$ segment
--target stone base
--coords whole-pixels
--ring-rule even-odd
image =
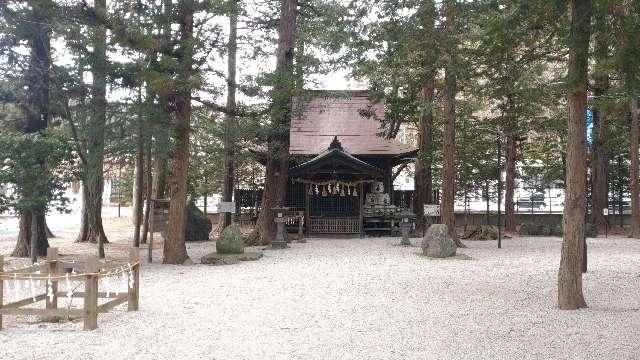
[[[236,264],[242,261],[254,261],[259,259],[264,256],[262,252],[245,252],[241,254],[219,254],[214,252],[206,255],[201,258],[201,263],[209,265],[225,265]]]
[[[429,260],[444,260],[442,261],[451,260],[476,260],[472,257],[462,253],[458,253],[452,256],[443,258],[444,257],[432,257],[425,255],[421,252],[416,252],[416,254]]]
[[[289,247],[286,241],[273,241],[270,247],[272,249],[284,249]]]

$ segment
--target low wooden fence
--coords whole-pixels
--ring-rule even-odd
[[[127,302],[129,311],[137,311],[139,307],[139,279],[140,261],[138,248],[130,248],[128,263],[118,266],[100,269],[97,257],[91,255],[83,262],[59,260],[57,248],[47,248],[47,260],[22,269],[17,269],[4,272],[4,258],[0,254],[0,330],[2,330],[2,319],[4,315],[39,315],[46,321],[55,322],[62,318],[84,318],[84,330],[92,330],[97,328],[97,322],[98,314],[107,312],[116,306]],[[5,304],[4,282],[13,286],[14,296],[13,302]],[[72,301],[74,297],[83,298],[83,308],[71,308]],[[45,300],[45,308],[26,308],[24,307]],[[59,297],[66,297],[68,306],[62,308],[58,307]],[[29,290],[29,296],[19,300],[25,290]],[[84,283],[84,291],[73,290]],[[119,292],[125,283],[127,288],[126,292]],[[100,280],[103,280],[103,290],[99,289]],[[105,302],[99,305],[99,299],[109,299]],[[65,284],[62,291],[61,283]],[[12,287],[7,285],[9,292]],[[44,284],[44,293],[41,292]]]
[[[361,221],[359,217],[321,218],[310,217],[309,222],[312,233],[351,234],[356,234],[361,232]]]

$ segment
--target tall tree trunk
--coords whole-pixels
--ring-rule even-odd
[[[179,51],[179,69],[177,75],[178,88],[173,100],[175,108],[175,125],[174,129],[176,145],[171,157],[170,193],[169,226],[163,249],[163,264],[184,264],[189,260],[185,243],[185,231],[187,211],[187,183],[190,139],[191,113],[191,96],[192,88],[189,84],[193,73],[194,38],[193,34],[194,12],[194,4],[188,1],[180,5],[179,29],[181,49]]]
[[[142,223],[143,214],[144,172],[144,128],[142,112],[142,104],[141,87],[138,90],[138,117],[137,115],[138,127],[136,137],[136,152],[134,176],[133,209],[134,230],[133,239],[133,247],[139,247],[140,241],[140,234]]]
[[[433,204],[432,192],[433,188],[432,179],[433,145],[433,103],[435,91],[435,84],[437,52],[437,44],[434,27],[436,14],[434,1],[425,1],[420,9],[420,16],[422,16],[424,48],[424,57],[422,65],[425,74],[420,95],[424,109],[418,119],[417,129],[418,145],[418,158],[415,163],[413,210],[417,217],[417,224],[418,229],[424,228],[424,215],[423,204]]]
[[[26,210],[20,215],[18,240],[11,256],[18,257],[31,257],[32,263],[37,260],[32,256],[34,247],[35,245],[35,254],[38,256],[44,256],[49,246],[48,242],[43,242],[42,237],[46,239],[45,218],[44,214],[36,214],[31,211],[33,210]]]
[[[630,117],[630,177],[629,175],[631,198],[631,225],[629,233],[629,237],[636,238],[640,238],[640,187],[639,178],[640,174],[639,169],[639,161],[638,157],[640,134],[638,115],[638,104],[636,99],[634,96],[630,96],[628,101]]]
[[[149,229],[149,225],[151,206],[151,201],[153,188],[152,183],[152,156],[151,158],[152,144],[151,138],[149,135],[147,138],[147,145],[145,163],[145,181],[144,179],[146,185],[145,190],[145,198],[146,200],[144,210],[144,216],[142,230],[141,243],[146,244]]]
[[[229,17],[229,22],[230,30],[228,44],[228,67],[227,90],[227,101],[226,106],[229,113],[225,115],[224,124],[224,181],[222,191],[222,200],[227,203],[232,201],[234,185],[234,164],[235,130],[235,117],[233,114],[236,109],[236,103],[235,99],[236,91],[236,64],[237,42],[237,25],[238,21],[237,2],[233,1],[234,8]],[[222,224],[220,228],[220,231],[231,224],[231,213],[224,213]]]
[[[505,229],[508,231],[515,232],[516,228],[514,201],[514,194],[516,186],[516,173],[517,151],[517,134],[514,131],[507,136],[505,170],[506,174],[505,183]]]
[[[485,216],[485,223],[486,225],[490,225],[491,221],[490,220],[490,191],[489,182],[485,180],[485,198],[486,204],[485,202],[486,207]]]
[[[167,129],[163,126],[159,126],[157,130],[156,139],[156,144],[153,163],[153,199],[165,199],[167,196],[167,190],[166,192],[168,173],[168,157],[167,148],[169,144]]]
[[[609,156],[606,144],[608,124],[606,115],[603,109],[595,107],[592,109],[593,131],[591,186],[591,201],[590,222],[598,226],[606,224],[606,219],[602,210],[608,208],[608,184]],[[605,30],[601,30],[594,34],[595,40],[595,50],[596,64],[595,68],[601,70],[605,65],[609,58],[608,51],[608,38]],[[596,73],[594,76],[594,94],[596,99],[604,95],[609,87],[609,73]],[[604,14],[599,14],[597,21],[603,22]],[[599,26],[606,26],[602,24]]]
[[[169,107],[166,95],[158,95],[159,108],[163,111],[159,114],[161,123],[156,129],[156,144],[154,165],[153,196],[156,199],[163,199],[167,198],[168,192],[167,188],[169,171],[168,160],[169,138],[169,126],[171,115],[171,111]],[[163,12],[166,20],[163,23],[162,33],[166,43],[170,43],[171,39],[171,26],[172,0],[163,0]]]
[[[91,88],[91,114],[86,125],[87,141],[87,148],[83,170],[83,210],[82,219],[87,222],[81,226],[81,231],[77,241],[82,242],[91,242],[97,244],[97,253],[100,258],[104,258],[104,244],[107,240],[103,227],[101,214],[102,206],[102,197],[104,185],[103,167],[104,157],[104,137],[106,121],[106,75],[107,71],[106,38],[106,27],[99,24],[94,27],[93,42],[93,52],[91,59],[93,81]],[[106,0],[95,0],[95,10],[101,17],[106,18]]]
[[[82,201],[80,214],[81,216],[80,228],[79,233],[75,241],[76,242],[80,242],[87,241],[88,237],[89,227],[86,210],[87,207],[86,202],[86,197],[84,194],[84,185],[82,184],[80,189],[82,196],[81,202]]]
[[[617,197],[618,211],[618,215],[619,225],[622,229],[624,225],[623,202],[624,194],[623,179],[624,181],[622,170],[623,172],[623,160],[622,155],[618,155],[616,163],[617,167],[617,181],[618,179],[617,188]]]
[[[24,82],[28,88],[27,95],[23,105],[23,109],[25,113],[25,120],[23,124],[19,125],[22,132],[31,134],[40,132],[47,128],[50,115],[49,108],[50,75],[51,63],[50,40],[50,20],[46,13],[52,5],[48,0],[41,4],[32,5],[31,22],[33,28],[32,37],[29,41],[30,52],[29,67],[25,75]],[[29,256],[33,262],[37,262],[37,255],[44,256],[49,245],[45,228],[45,218],[46,208],[35,207],[21,211],[20,216],[20,227],[17,242],[12,255],[22,257]],[[45,167],[45,160],[38,161],[39,166]]]
[[[586,156],[586,128],[585,119],[586,113],[588,80],[587,75],[591,26],[591,0],[571,0],[570,4],[571,14],[571,27],[569,37],[569,56],[567,77],[569,114],[567,128],[567,136],[565,198],[563,225],[564,232],[558,276],[558,304],[560,309],[567,310],[582,308],[586,306],[582,290],[582,264],[585,230]]]
[[[277,61],[275,73],[275,82],[272,94],[272,109],[271,114],[272,128],[268,137],[268,143],[265,186],[263,193],[261,207],[255,230],[249,239],[249,243],[266,244],[271,243],[275,236],[275,225],[271,208],[277,205],[284,205],[288,179],[289,153],[289,131],[292,113],[292,88],[294,84],[294,69],[293,64],[298,0],[280,0],[280,6],[279,38],[277,52]]]
[[[455,28],[456,4],[455,0],[445,0],[443,5],[445,19],[444,23],[445,41],[450,42],[445,48],[445,76],[443,93],[444,107],[444,113],[443,150],[442,189],[441,216],[442,222],[447,225],[449,234],[458,246],[463,246],[457,235],[455,224],[454,204],[455,200],[455,119],[456,115],[455,110],[455,98],[457,90],[456,69],[454,49],[454,45],[452,41]]]

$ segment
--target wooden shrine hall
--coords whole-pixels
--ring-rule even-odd
[[[381,131],[381,120],[384,115],[384,103],[373,103],[369,100],[367,91],[343,91],[337,92],[309,91],[303,100],[295,99],[290,132],[290,151],[292,162],[289,172],[290,181],[285,204],[291,211],[304,211],[306,234],[362,234],[366,231],[390,231],[394,223],[394,215],[402,210],[391,203],[390,196],[393,192],[393,168],[407,162],[414,161],[417,150],[413,146],[391,139],[386,139],[378,135]]]

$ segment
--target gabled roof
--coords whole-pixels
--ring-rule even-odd
[[[359,159],[351,155],[345,151],[337,137],[335,136],[328,149],[312,159],[298,166],[294,167],[289,170],[289,175],[292,176],[335,175],[340,174],[348,174],[353,176],[362,175],[373,177],[382,176],[383,172],[378,168]]]
[[[396,157],[416,151],[414,146],[402,143],[396,140],[389,140],[376,135],[382,131],[379,119],[384,117],[384,106],[383,102],[373,103],[369,100],[367,91],[326,91],[307,91],[303,96],[295,98],[290,130],[290,154],[315,155],[322,153],[326,148],[326,144],[330,142],[335,136],[339,137],[346,152],[356,156],[369,155],[387,156]],[[364,111],[374,116],[363,116]]]

